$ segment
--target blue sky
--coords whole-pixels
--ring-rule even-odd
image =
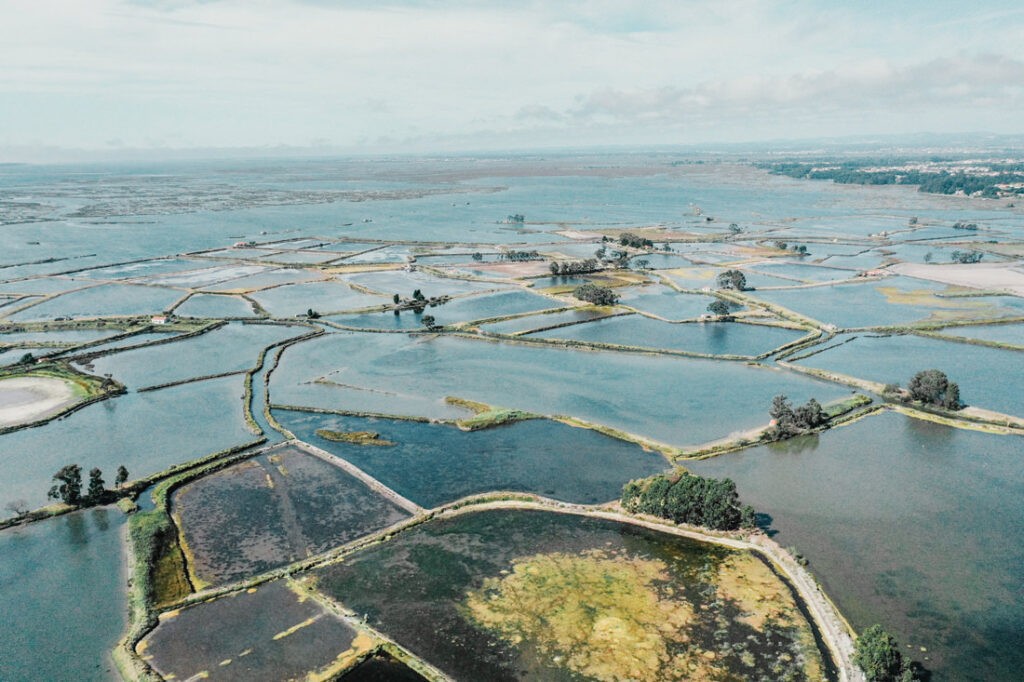
[[[927,2],[861,0],[857,2],[712,0],[561,2],[253,0],[5,0],[0,15],[0,160],[43,154],[46,149],[115,150],[228,147],[321,147],[357,151],[494,149],[554,146],[692,144],[892,133],[983,131],[1024,134],[1024,7],[1019,2],[934,0]]]

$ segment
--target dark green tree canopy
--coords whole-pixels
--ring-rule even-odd
[[[80,465],[71,464],[63,467],[52,477],[55,483],[49,491],[48,496],[52,499],[58,499],[66,504],[78,506],[81,502],[82,478]]]
[[[895,638],[887,632],[879,625],[875,625],[866,629],[857,640],[854,659],[857,664],[864,672],[868,682],[897,682],[914,679],[912,672],[909,667],[904,661]]]

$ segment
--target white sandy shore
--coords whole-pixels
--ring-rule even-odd
[[[73,385],[60,379],[48,377],[20,377],[0,380],[0,428],[32,422],[55,414],[78,401]]]
[[[1020,264],[1017,262],[992,264],[928,264],[902,263],[891,266],[891,271],[912,277],[954,285],[989,290],[1000,290],[1020,296],[1024,296],[1024,273],[1015,268]]]

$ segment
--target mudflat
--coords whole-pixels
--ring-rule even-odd
[[[18,377],[0,380],[0,427],[13,426],[37,420],[57,413],[77,401],[73,385],[60,379],[48,377]]]

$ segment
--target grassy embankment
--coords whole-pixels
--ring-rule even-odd
[[[124,489],[136,493],[159,481],[152,493],[154,509],[133,513],[128,521],[129,573],[129,623],[127,631],[114,652],[114,658],[124,680],[156,680],[160,678],[135,654],[134,647],[157,622],[157,610],[162,606],[179,601],[193,590],[176,527],[169,513],[169,498],[174,489],[186,482],[223,468],[254,454],[248,451],[266,441],[259,440],[218,452],[143,479],[134,481]]]
[[[475,413],[472,417],[461,419],[455,421],[456,426],[463,431],[474,431],[524,420],[540,418],[540,415],[524,411],[493,406],[483,403],[451,396],[444,398],[447,404],[463,408]]]
[[[369,431],[355,431],[347,432],[324,429],[316,429],[316,435],[329,441],[368,446],[391,446],[396,444],[394,442],[381,438],[379,432]]]

